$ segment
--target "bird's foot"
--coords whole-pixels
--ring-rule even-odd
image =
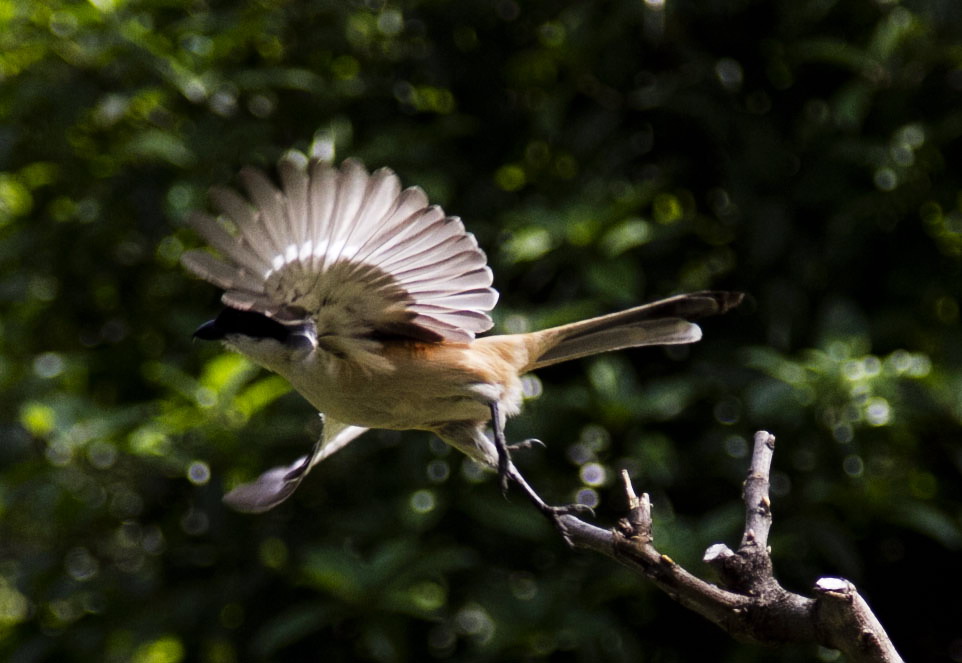
[[[549,519],[569,546],[573,546],[564,521],[565,516],[575,516],[594,513],[592,508],[584,504],[548,505],[530,485],[511,460],[510,452],[517,449],[529,448],[537,445],[544,446],[543,442],[533,438],[527,439],[515,444],[508,444],[505,439],[497,404],[491,405],[494,434],[494,444],[497,450],[497,470],[502,493],[506,495],[511,482],[515,483],[538,510]]]

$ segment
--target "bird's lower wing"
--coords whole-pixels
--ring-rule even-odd
[[[325,417],[323,432],[310,455],[303,456],[289,465],[276,467],[263,473],[254,481],[240,485],[226,494],[223,499],[226,504],[235,510],[245,513],[262,513],[275,507],[291,496],[303,479],[314,466],[354,440],[368,429],[363,427],[343,424],[332,419]]]

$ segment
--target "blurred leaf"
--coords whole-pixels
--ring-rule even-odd
[[[905,528],[914,530],[938,542],[947,549],[956,551],[962,548],[962,527],[956,519],[950,517],[938,508],[925,502],[904,500],[894,507],[891,516],[893,520]]]

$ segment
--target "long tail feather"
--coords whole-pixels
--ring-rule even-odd
[[[742,293],[705,291],[677,296],[619,312],[545,330],[539,333],[543,341],[542,350],[525,369],[534,370],[548,365],[605,352],[640,346],[683,344],[697,342],[701,337],[701,328],[691,320],[723,313],[738,305],[743,297]]]

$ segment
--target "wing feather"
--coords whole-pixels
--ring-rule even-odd
[[[201,250],[191,250],[184,253],[181,258],[182,262],[187,269],[199,277],[213,284],[225,289],[235,288],[242,274],[235,268],[216,258],[211,254]]]
[[[351,234],[359,225],[358,213],[364,203],[368,180],[368,174],[357,161],[348,159],[342,164],[341,175],[337,185],[335,206],[331,220],[328,244],[325,250],[327,259],[332,263],[336,263],[343,257]]]
[[[469,291],[452,294],[448,291],[439,291],[422,293],[418,301],[431,304],[437,301],[442,302],[441,306],[454,310],[466,309],[485,310],[485,307],[492,308],[496,302],[494,297],[487,288]]]
[[[307,251],[302,251],[300,259],[309,265],[307,270],[320,275],[326,266],[326,247],[336,203],[337,180],[336,173],[329,165],[322,162],[314,162],[310,167],[310,179],[308,199],[310,210],[307,227],[309,246],[305,247]]]
[[[350,338],[375,333],[409,335],[413,338],[467,342],[493,325],[487,313],[498,299],[483,251],[458,217],[446,216],[417,186],[403,189],[397,176],[386,167],[369,173],[359,161],[348,158],[337,169],[324,162],[287,157],[278,164],[280,188],[258,169],[244,168],[239,176],[247,197],[225,188],[212,189],[211,198],[220,218],[197,213],[188,220],[220,256],[201,250],[186,251],[182,261],[191,272],[225,289],[224,304],[287,320],[294,310],[314,321],[321,333]]]
[[[384,225],[382,232],[368,240],[365,244],[366,251],[359,252],[359,258],[371,263],[381,265],[385,259],[416,250],[420,246],[443,239],[445,235],[443,211],[435,207],[429,207],[402,219],[392,220]]]
[[[272,263],[277,253],[268,233],[258,220],[256,210],[241,196],[231,189],[217,187],[211,190],[210,197],[215,206],[219,209],[223,216],[233,222],[240,235],[240,239],[268,264]]]
[[[300,252],[308,240],[309,200],[308,196],[309,186],[309,179],[306,171],[303,167],[299,167],[297,162],[291,159],[282,159],[279,164],[278,169],[287,203],[286,210],[291,243],[287,248],[289,261],[300,258]],[[293,247],[294,254],[289,254]]]
[[[248,167],[241,170],[240,177],[257,212],[258,226],[265,231],[270,240],[270,244],[274,252],[274,263],[280,258],[284,259],[286,255],[286,248],[294,239],[292,231],[287,221],[285,198],[280,192],[261,171]]]
[[[433,274],[421,280],[414,280],[408,281],[408,292],[420,299],[436,293],[468,291],[481,288],[483,283],[489,282],[490,276],[490,268],[484,267],[477,270],[463,273],[446,281],[442,284],[438,284]]]
[[[207,241],[210,245],[232,261],[236,265],[245,265],[257,268],[262,271],[267,271],[270,267],[270,263],[264,260],[244,241],[238,241],[238,238],[230,234],[222,224],[212,217],[194,212],[190,218],[190,223]]]

